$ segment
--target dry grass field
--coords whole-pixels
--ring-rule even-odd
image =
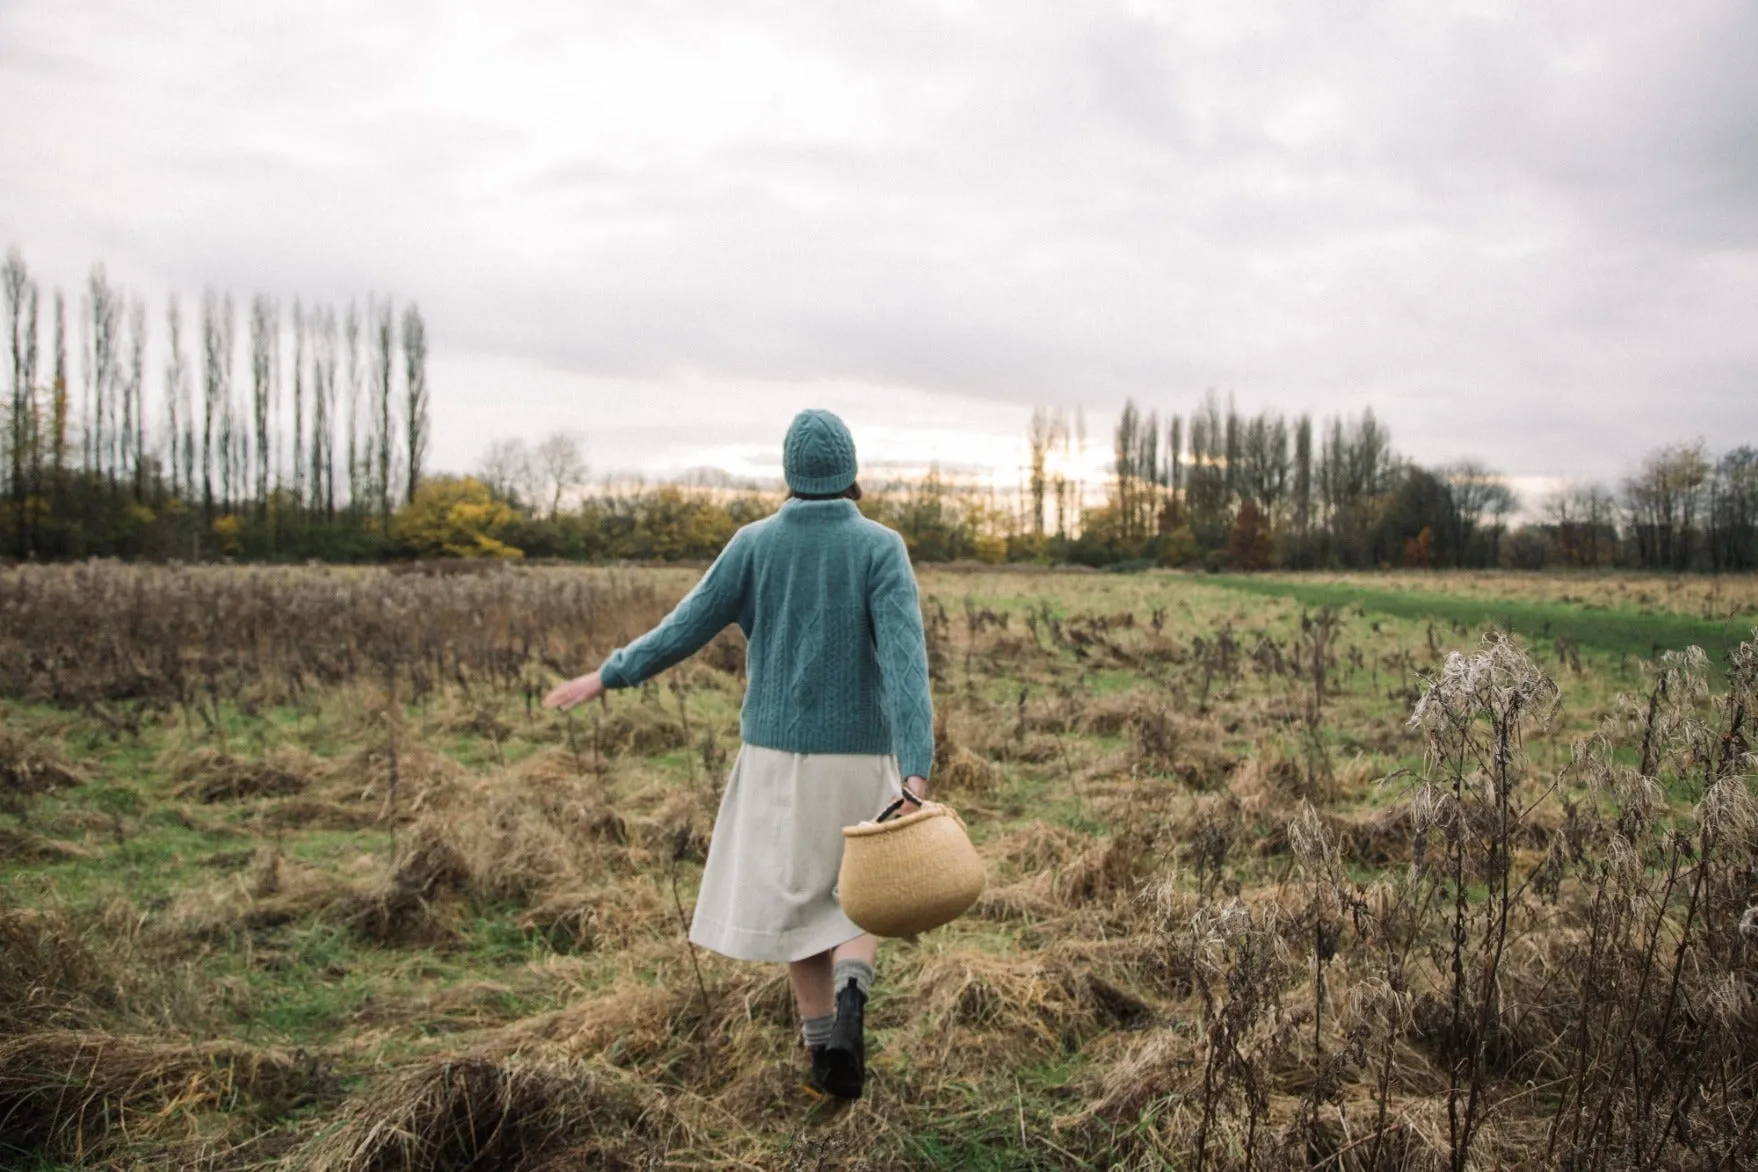
[[[212,1169],[921,1168],[1733,1169],[1758,1166],[1758,768],[1752,753],[1758,587],[1752,580],[1454,575],[1209,578],[1174,574],[922,573],[939,723],[936,793],[962,811],[991,870],[982,901],[956,924],[882,949],[871,1023],[869,1096],[841,1109],[806,1099],[787,985],[779,970],[692,953],[683,938],[737,726],[743,652],[735,632],[667,676],[568,719],[539,709],[542,692],[656,620],[695,578],[690,570],[159,568],[98,564],[0,569],[0,1166]]]

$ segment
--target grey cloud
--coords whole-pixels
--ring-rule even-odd
[[[776,4],[508,5],[464,33],[427,6],[160,4],[143,18],[116,4],[39,0],[0,7],[0,102],[42,112],[0,127],[0,149],[38,163],[0,212],[0,229],[71,286],[91,257],[193,296],[206,283],[334,300],[380,288],[423,303],[437,348],[526,362],[566,377],[652,387],[656,400],[688,375],[724,384],[852,381],[1027,407],[1042,400],[1113,411],[1126,395],[1176,410],[1217,385],[1251,408],[1381,410],[1403,446],[1424,459],[1475,453],[1520,472],[1609,474],[1656,439],[1692,431],[1757,438],[1758,214],[1758,10],[1735,0],[1660,7],[1631,1],[1576,9],[1435,5],[801,6]],[[546,408],[503,394],[508,430],[542,430]],[[718,439],[671,423],[673,409],[652,425],[676,428],[681,449]],[[440,418],[441,449],[460,452],[473,436]],[[480,104],[452,100],[482,78],[493,83]],[[628,67],[600,87],[581,70]],[[528,104],[496,101],[499,84]]]

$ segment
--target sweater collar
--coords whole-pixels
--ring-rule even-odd
[[[790,522],[817,523],[831,521],[854,515],[858,512],[855,502],[846,498],[818,501],[790,498],[783,502],[779,512],[782,517]]]

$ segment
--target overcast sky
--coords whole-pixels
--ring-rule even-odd
[[[1032,405],[1084,406],[1100,443],[1127,395],[1162,412],[1189,410],[1209,387],[1234,393],[1243,409],[1379,413],[1401,451],[1427,463],[1475,455],[1519,478],[1614,477],[1659,441],[1758,442],[1758,5],[1749,0],[1588,2],[866,4],[249,0],[0,0],[0,244],[17,243],[42,281],[76,291],[93,261],[152,302],[156,327],[169,289],[192,301],[205,285],[331,302],[377,290],[420,303],[430,329],[437,466],[466,470],[494,436],[578,430],[597,469],[775,468],[785,422],[799,406],[828,405],[850,420],[864,459],[1013,464]]]

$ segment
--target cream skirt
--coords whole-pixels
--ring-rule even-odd
[[[843,850],[842,827],[875,817],[902,792],[895,756],[863,754],[802,754],[744,744],[738,752],[717,815],[690,934],[691,942],[738,960],[793,961],[813,956],[862,934],[840,909],[835,891]]]

